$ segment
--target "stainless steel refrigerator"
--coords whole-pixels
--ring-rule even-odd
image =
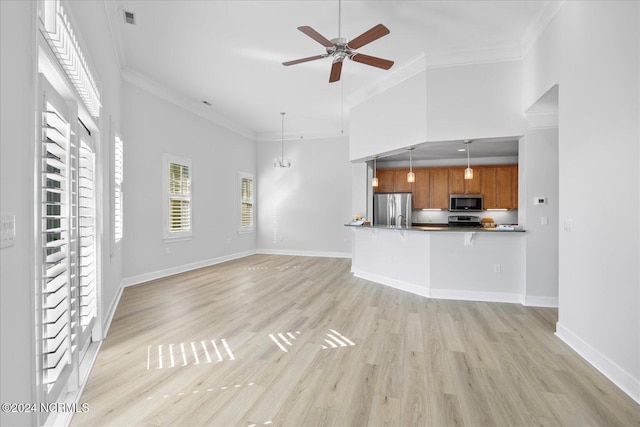
[[[393,227],[409,227],[412,223],[411,219],[412,211],[412,193],[404,192],[406,193],[378,193],[374,194],[373,214],[373,225],[377,225]]]

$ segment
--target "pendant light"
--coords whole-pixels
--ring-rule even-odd
[[[285,112],[281,112],[281,123],[282,121],[281,130],[281,157],[279,160],[278,158],[274,159],[274,167],[287,168],[291,167],[291,161],[288,159],[284,160],[284,117],[286,113]]]
[[[379,181],[377,177],[377,168],[376,164],[377,156],[374,156],[373,161],[374,159],[374,172],[372,180],[372,187],[378,187],[379,183]]]
[[[408,148],[410,156],[410,170],[407,175],[407,182],[411,183],[415,182],[415,174],[412,169],[412,151],[416,148],[412,147],[410,148]]]
[[[468,162],[467,167],[464,172],[464,178],[465,180],[469,180],[473,179],[473,170],[470,166],[469,159],[469,150],[471,142],[470,140],[465,140],[464,143],[466,144],[467,160]]]

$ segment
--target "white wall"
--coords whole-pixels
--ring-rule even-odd
[[[538,98],[555,83],[559,83],[559,192],[560,196],[559,271],[559,312],[557,334],[635,399],[640,402],[640,272],[638,268],[640,257],[640,182],[639,169],[640,37],[640,2],[585,1],[581,2],[565,2],[559,13],[539,39],[525,60],[526,99],[532,101]],[[612,212],[622,199],[625,203],[624,225],[607,227],[616,219]]]
[[[526,124],[521,106],[522,78],[521,61],[507,61],[502,62],[435,68],[427,70],[427,135],[429,141],[445,141],[523,135],[526,128]]]
[[[350,113],[350,159],[355,160],[424,142],[427,140],[427,103],[427,89],[426,72],[420,72],[412,77],[390,88],[351,108]]]
[[[349,161],[349,143],[346,137],[285,141],[285,157],[291,159],[292,164],[291,168],[277,168],[273,166],[274,158],[280,157],[281,149],[281,142],[258,142],[257,168],[259,178],[257,191],[258,201],[258,224],[259,228],[257,246],[259,252],[338,256],[350,256],[351,248],[350,234],[344,224],[351,220],[352,199],[351,194],[352,165]]]
[[[532,305],[558,306],[558,243],[559,221],[558,160],[558,127],[554,128],[529,129],[520,143],[520,180],[519,209],[521,224],[526,228],[526,303]],[[533,201],[534,197],[543,197],[547,200],[545,205],[535,205]]]
[[[33,255],[33,206],[34,178],[33,174],[35,149],[34,135],[35,117],[34,113],[35,35],[35,3],[19,1],[0,1],[1,32],[0,59],[1,98],[0,155],[0,207],[2,213],[14,214],[16,219],[16,237],[14,246],[0,249],[0,323],[2,344],[0,348],[0,401],[5,402],[33,402],[32,388],[34,383],[33,326]],[[2,411],[0,417],[0,425],[31,425],[32,414],[9,413]]]
[[[497,63],[477,64],[427,69],[353,107],[350,114],[350,159],[358,160],[429,141],[446,141],[523,135],[526,129],[522,106],[522,61],[506,61]]]
[[[238,234],[240,193],[237,175],[240,171],[253,174],[258,184],[260,179],[256,174],[255,143],[177,106],[126,81],[123,85],[123,102],[125,150],[125,170],[126,184],[124,195],[126,238],[124,244],[124,275],[126,284],[136,283],[180,271],[251,253],[255,249],[256,233]],[[162,209],[163,205],[162,170],[163,153],[192,159],[192,220],[193,236],[190,240],[175,242],[163,241]]]

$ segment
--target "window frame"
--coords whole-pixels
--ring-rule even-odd
[[[238,196],[239,200],[238,207],[238,234],[251,233],[255,232],[255,218],[256,214],[255,207],[255,180],[254,175],[249,173],[240,171],[238,174]],[[243,205],[248,202],[251,204],[251,225],[243,225]],[[248,199],[243,198],[243,180],[251,180],[251,197]]]
[[[163,241],[170,241],[188,240],[192,238],[193,232],[193,171],[191,159],[168,154],[164,152],[163,157],[162,173],[163,193]],[[170,231],[170,203],[172,199],[187,200],[189,203],[189,216],[188,220],[189,226],[188,230],[176,231]],[[170,164],[176,164],[188,168],[188,180],[189,192],[187,195],[175,193],[170,193]]]

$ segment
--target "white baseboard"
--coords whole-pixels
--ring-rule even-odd
[[[106,317],[103,322],[102,329],[102,338],[101,342],[107,337],[108,331],[112,322],[115,312],[120,300],[123,290],[124,286],[122,282],[118,289],[115,297],[110,307]]]
[[[435,299],[445,299],[469,301],[497,302],[504,303],[518,303],[527,306],[550,307],[558,307],[558,298],[554,297],[526,297],[520,294],[493,292],[461,290],[439,289],[430,288],[371,273],[354,268],[352,268],[352,273],[357,277],[368,280],[411,293],[422,296]]]
[[[354,276],[360,278],[371,281],[403,291],[425,297],[430,297],[430,291],[428,287],[423,287],[412,283],[406,282],[380,275],[370,273],[357,269],[352,268],[352,272]]]
[[[525,296],[524,301],[524,305],[526,306],[543,307],[558,308],[559,304],[558,297],[553,297],[531,296]]]
[[[280,249],[257,249],[255,253],[262,254],[278,255],[297,256],[317,257],[340,258],[351,258],[352,256],[351,252],[330,252],[308,251],[278,250]]]
[[[618,387],[638,403],[640,404],[640,379],[634,377],[603,354],[594,348],[588,343],[558,322],[556,325],[556,335],[574,350],[583,358],[609,379]]]
[[[256,254],[257,252],[253,250],[227,255],[220,257],[179,266],[157,271],[134,276],[123,279],[121,287],[125,287],[135,285],[162,278],[198,269],[237,259]]]
[[[496,302],[503,303],[523,303],[523,299],[521,295],[518,294],[495,292],[461,290],[439,289],[431,289],[431,298],[438,299],[444,299],[468,301]]]

